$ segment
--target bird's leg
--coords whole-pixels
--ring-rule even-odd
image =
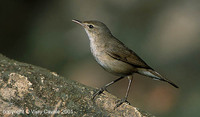
[[[114,109],[115,109],[125,102],[129,104],[130,106],[130,104],[127,100],[127,99],[130,89],[133,78],[132,74],[131,76],[128,76],[129,83],[128,86],[125,97],[123,99],[119,100]]]
[[[100,94],[104,92],[102,91],[107,91],[107,89],[106,88],[111,85],[124,78],[124,76],[119,78],[115,80],[114,80],[111,82],[107,84],[101,88],[95,93],[94,94],[92,98],[92,101],[97,95],[101,95]]]

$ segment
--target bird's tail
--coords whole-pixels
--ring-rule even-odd
[[[140,68],[138,69],[138,73],[143,75],[148,76],[156,80],[158,80],[166,82],[170,84],[176,88],[180,88],[178,86],[171,81],[163,77],[157,72],[152,69],[148,69]]]

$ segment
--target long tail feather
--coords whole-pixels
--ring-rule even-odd
[[[180,88],[178,86],[171,81],[163,77],[157,72],[152,69],[144,69],[142,68],[138,70],[138,74],[139,73],[143,75],[151,77],[156,80],[158,80],[166,82],[170,84],[176,88]]]

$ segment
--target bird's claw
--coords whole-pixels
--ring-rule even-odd
[[[93,101],[96,96],[101,94],[105,91],[106,91],[108,90],[104,87],[102,88],[101,88],[95,93],[94,94],[92,98]]]
[[[121,104],[126,103],[129,105],[131,104],[126,100],[128,99],[124,98],[122,99],[117,101],[117,103],[115,107],[113,108],[115,109],[121,105]]]

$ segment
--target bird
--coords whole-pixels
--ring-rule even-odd
[[[126,92],[125,97],[120,100],[117,101],[116,108],[120,106],[122,104],[126,102],[126,103],[130,104],[127,100],[130,89],[133,79],[133,74],[136,74],[135,73],[149,77],[155,80],[158,80],[163,81],[168,83],[176,88],[180,88],[177,85],[168,79],[162,76],[137,55],[134,51],[128,48],[128,47],[115,37],[113,35],[109,29],[105,24],[101,22],[96,20],[82,21],[74,19],[72,21],[82,26],[85,30],[89,38],[90,42],[90,46],[91,52],[93,55],[95,59],[100,65],[102,68],[111,73],[119,77],[100,88],[97,92],[95,92],[92,98],[93,101],[95,97],[99,95],[105,91],[107,91],[107,87],[119,81],[124,78],[127,78],[129,82],[128,85]]]

